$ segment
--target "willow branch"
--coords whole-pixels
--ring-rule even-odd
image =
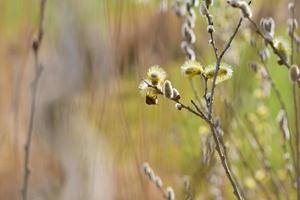
[[[41,0],[40,3],[39,25],[38,31],[38,35],[37,39],[33,41],[33,45],[32,46],[34,55],[35,77],[32,83],[32,97],[30,114],[29,121],[29,126],[27,134],[26,143],[24,149],[24,171],[23,182],[21,192],[21,196],[23,200],[27,200],[28,186],[29,179],[30,173],[30,154],[32,139],[34,124],[35,113],[36,109],[37,91],[39,82],[42,72],[43,68],[41,64],[39,62],[39,51],[42,41],[44,33],[43,22],[44,24],[45,8],[46,0]]]
[[[280,52],[275,46],[274,42],[268,38],[266,38],[259,28],[257,24],[252,19],[248,17],[248,21],[252,24],[257,34],[265,40],[269,44],[273,51],[282,62],[282,64],[288,68],[288,70],[291,66],[283,56]]]

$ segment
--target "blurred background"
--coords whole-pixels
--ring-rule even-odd
[[[138,199],[163,199],[161,194],[143,173],[142,164],[148,162],[157,175],[161,177],[165,186],[173,186],[177,199],[186,199],[187,193],[191,193],[194,199],[233,199],[232,189],[217,159],[213,158],[209,164],[203,164],[204,139],[207,128],[203,122],[185,111],[177,111],[173,103],[163,99],[155,106],[146,105],[138,90],[138,85],[151,65],[159,64],[167,71],[168,77],[183,96],[183,101],[187,103],[194,97],[188,80],[181,75],[180,67],[186,59],[180,48],[182,18],[176,16],[172,9],[173,0],[49,0],[46,5],[45,22],[45,35],[40,51],[40,60],[44,67],[39,86],[30,162],[31,174],[29,184],[29,199],[67,200],[72,199],[121,199],[127,200]],[[245,115],[250,115],[262,144],[280,183],[284,185],[290,199],[294,199],[294,189],[289,183],[282,157],[281,137],[276,118],[280,107],[272,92],[268,97],[261,97],[260,78],[248,65],[258,60],[255,48],[251,47],[250,40],[259,40],[246,21],[231,48],[225,57],[225,61],[233,66],[234,74],[231,80],[220,84],[216,93],[215,114],[220,116],[225,135],[231,134],[227,138],[230,156],[234,166],[234,170],[249,199],[255,198],[266,199],[254,180],[244,168],[235,150],[238,146],[254,172],[260,172],[261,181],[272,194],[272,185],[266,172],[255,156],[244,131]],[[31,44],[37,33],[38,23],[39,0],[0,0],[0,89],[1,93],[0,104],[0,200],[20,199],[20,190],[23,177],[24,147],[28,127],[31,99],[31,84],[34,77],[34,65]],[[258,22],[261,17],[272,16],[276,22],[276,35],[281,35],[288,43],[287,20],[290,14],[287,8],[288,0],[253,0],[251,6],[254,13],[254,20]],[[216,0],[211,12],[214,15],[217,45],[222,49],[224,43],[230,36],[240,17],[240,12],[228,6],[225,0]],[[289,110],[289,118],[293,121],[292,88],[285,68],[278,66],[275,56],[271,56],[268,66]],[[214,63],[214,55],[208,43],[205,20],[196,8],[196,58],[205,65]],[[201,80],[196,80],[197,90],[201,91],[203,87]]]

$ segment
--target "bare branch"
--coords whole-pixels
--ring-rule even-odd
[[[33,41],[33,45],[32,46],[34,54],[35,76],[35,77],[32,83],[32,97],[30,114],[29,121],[29,126],[25,145],[24,150],[25,155],[24,156],[25,160],[24,161],[24,172],[23,183],[21,191],[21,196],[23,200],[27,200],[28,186],[29,179],[30,173],[30,154],[32,139],[34,124],[35,112],[36,108],[37,92],[39,82],[43,69],[42,65],[39,62],[39,51],[42,41],[44,33],[43,22],[44,24],[45,8],[46,0],[41,0],[40,3],[40,10],[38,35],[37,39]]]

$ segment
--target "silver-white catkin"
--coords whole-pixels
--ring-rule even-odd
[[[181,98],[180,94],[176,88],[173,88],[173,99],[178,100]]]
[[[289,2],[288,4],[288,8],[289,12],[293,12],[294,7],[295,9],[295,4],[293,2]]]
[[[165,97],[168,98],[172,98],[173,96],[173,90],[171,82],[168,80],[167,79],[164,83],[163,88],[163,92]]]
[[[233,7],[238,8],[240,7],[240,0],[227,0],[227,3]]]
[[[247,2],[243,1],[240,2],[240,7],[239,7],[241,10],[243,17],[247,18],[251,18],[252,16],[252,12],[250,7]]]
[[[143,164],[143,169],[145,174],[148,175],[149,175],[150,171],[152,171],[149,164],[146,162],[144,163]]]
[[[207,32],[209,33],[213,33],[214,32],[214,28],[213,25],[208,25],[207,28]]]
[[[178,103],[177,104],[176,102],[175,107],[177,110],[181,110],[182,108],[182,104]]]
[[[279,125],[280,129],[283,134],[283,136],[285,140],[289,140],[290,138],[290,134],[288,126],[288,122],[286,114],[284,110],[280,110],[277,116],[277,121]]]
[[[260,21],[260,26],[263,33],[266,38],[270,40],[274,37],[275,31],[275,22],[273,18],[269,17],[267,18],[262,18]]]
[[[296,65],[292,65],[289,70],[289,75],[290,81],[294,83],[299,79],[300,75],[300,71],[298,66]]]
[[[291,36],[295,33],[294,32],[298,27],[298,21],[295,19],[289,18],[287,24],[288,22],[288,32],[289,36]]]
[[[162,189],[163,183],[160,177],[158,176],[156,176],[155,181],[155,183],[156,187],[160,189],[161,187]]]
[[[167,198],[169,200],[175,200],[175,194],[173,188],[169,186],[169,188],[168,186],[166,190]]]
[[[148,173],[149,180],[154,181],[155,181],[155,174],[153,170],[151,168],[149,175]]]

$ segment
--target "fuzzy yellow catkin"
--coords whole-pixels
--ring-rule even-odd
[[[165,80],[166,76],[166,72],[159,66],[157,65],[153,65],[155,66],[151,66],[148,70],[147,74],[147,78],[151,81],[151,84],[156,85],[158,85]]]
[[[173,96],[173,90],[171,82],[168,80],[167,79],[164,83],[163,88],[163,92],[165,97],[168,98],[172,98]]]
[[[299,67],[296,65],[292,65],[289,70],[289,77],[291,82],[294,83],[299,79],[300,75]]]
[[[195,61],[189,61],[191,60],[187,61],[181,66],[181,71],[184,76],[189,77],[190,77],[190,78],[194,76],[199,75],[204,71],[202,66],[199,62]]]

